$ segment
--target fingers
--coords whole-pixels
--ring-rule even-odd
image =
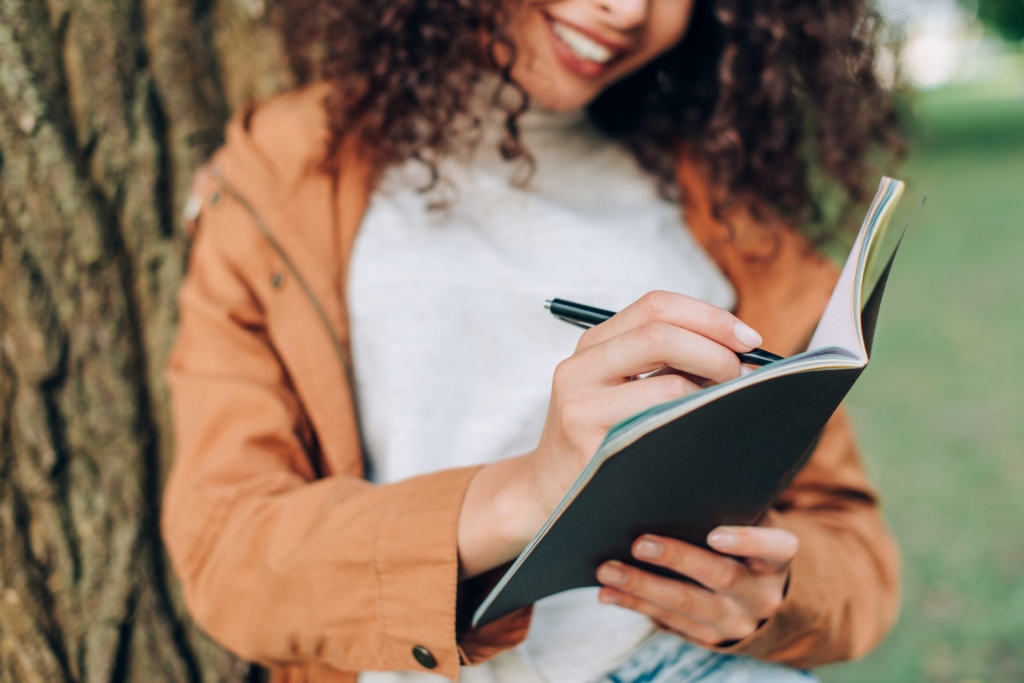
[[[799,540],[796,535],[784,529],[765,527],[747,527],[723,526],[715,529],[708,535],[708,544],[717,551],[731,555],[756,560],[774,569],[788,565],[794,559],[799,547]]]
[[[642,599],[670,611],[685,615],[689,618],[707,624],[713,624],[727,617],[729,611],[724,599],[695,584],[660,576],[614,561],[604,563],[599,569],[597,576],[601,583]]]
[[[598,568],[597,579],[603,586],[600,596],[602,601],[621,605],[648,615],[688,638],[715,644],[745,638],[782,606],[789,562],[795,554],[798,544],[795,536],[784,530],[753,527],[720,527],[712,533],[714,543],[728,547],[730,552],[744,551],[743,561],[680,541],[652,535],[640,536],[633,545],[633,555],[644,562],[667,568],[700,584],[661,576],[615,561],[606,562]]]
[[[566,434],[589,434],[593,443],[584,449],[590,454],[611,427],[630,417],[659,404],[678,399],[700,389],[698,385],[681,375],[663,375],[632,382],[627,382],[614,387],[599,387],[576,397],[572,400],[557,403],[558,417],[557,423]]]
[[[712,626],[699,622],[633,595],[610,588],[603,588],[599,595],[600,601],[606,604],[615,604],[648,616],[665,627],[675,632],[685,638],[698,644],[712,646],[729,639],[723,636]]]
[[[745,579],[749,577],[749,569],[741,562],[730,557],[726,557],[679,540],[650,535],[646,535],[637,539],[633,546],[633,555],[643,561],[670,569],[679,574],[690,578],[713,591],[728,594],[736,593]]]
[[[761,336],[728,311],[691,297],[662,291],[655,291],[647,294],[605,322],[589,330],[581,337],[579,349],[599,344],[636,327],[652,322],[661,322],[690,331],[715,341],[734,351],[748,351],[761,344]]]
[[[712,644],[744,638],[758,628],[759,621],[738,603],[730,598],[714,594],[696,585],[654,575],[648,572],[609,561],[599,569],[598,578],[605,584],[598,595],[602,603],[619,605],[647,615],[689,638]],[[611,585],[607,578],[614,570],[621,570],[625,576],[620,583]]]
[[[669,402],[698,391],[701,387],[687,378],[680,375],[662,375],[620,385],[616,387],[602,389],[594,395],[593,415],[598,423],[608,428],[630,417],[659,404]]]
[[[696,385],[702,387],[707,386],[707,381],[706,379],[690,373],[686,373],[667,366],[666,366],[656,371],[642,376],[644,378],[655,377],[670,374],[675,374],[686,378]]]
[[[615,384],[620,383],[626,378],[654,371],[666,365],[686,373],[720,382],[724,382],[739,376],[742,365],[735,353],[725,346],[698,333],[663,322],[648,322],[576,353],[573,358],[580,368],[601,369],[600,382]]]

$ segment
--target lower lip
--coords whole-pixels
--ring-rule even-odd
[[[555,32],[550,18],[544,17],[554,44],[554,51],[559,60],[566,69],[578,76],[588,79],[596,80],[608,73],[613,65],[620,59],[621,55],[613,56],[608,62],[600,63],[580,58]]]

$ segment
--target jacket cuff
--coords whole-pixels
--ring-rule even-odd
[[[821,587],[829,582],[821,580],[819,567],[809,543],[804,543],[810,529],[800,528],[800,523],[770,510],[764,525],[787,529],[802,539],[801,547],[791,564],[786,594],[777,611],[749,636],[726,647],[710,647],[715,651],[728,654],[741,655],[767,661],[783,661],[799,667],[801,655],[814,650],[808,641],[820,639],[822,631],[821,624],[826,617],[822,610],[823,605],[829,604],[829,597],[821,594]]]
[[[530,619],[530,609],[523,610],[478,630],[466,633],[457,638],[456,627],[459,578],[457,529],[462,503],[470,481],[480,467],[470,467],[440,472],[389,485],[390,502],[378,521],[375,535],[374,567],[379,595],[380,623],[384,631],[382,658],[387,669],[429,672],[457,681],[461,662],[477,663],[521,642],[526,636]]]

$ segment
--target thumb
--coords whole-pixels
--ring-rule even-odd
[[[748,564],[752,570],[760,572],[769,571],[776,571],[787,566],[795,556],[799,547],[799,538],[794,534],[784,529],[763,527],[747,527],[723,526],[715,529],[708,535],[707,542],[712,549],[722,553],[751,560]]]

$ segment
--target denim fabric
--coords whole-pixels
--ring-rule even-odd
[[[775,664],[768,663],[744,657],[716,653],[688,643],[668,633],[659,633],[648,640],[626,660],[611,671],[593,680],[592,683],[812,683],[820,680],[810,673]]]

